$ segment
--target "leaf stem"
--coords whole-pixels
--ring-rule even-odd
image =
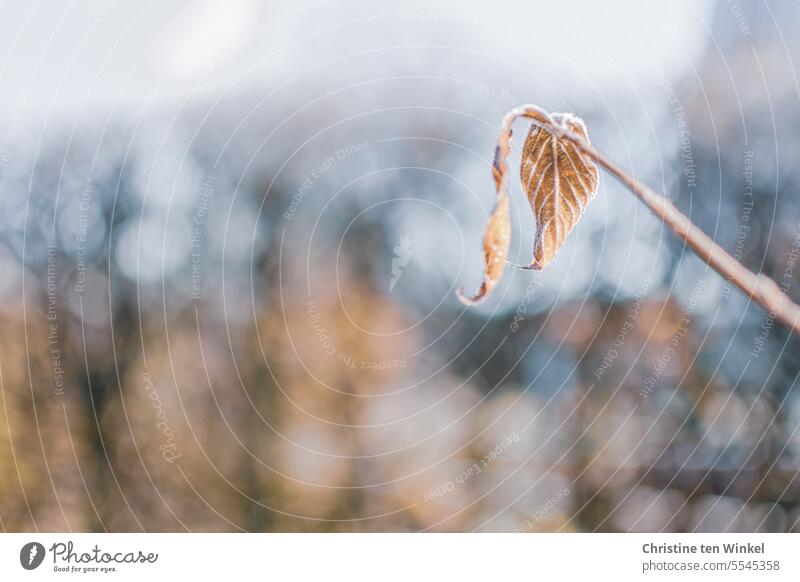
[[[772,279],[763,274],[756,274],[745,267],[707,235],[662,194],[635,179],[611,160],[569,129],[555,123],[549,114],[535,105],[522,105],[511,110],[504,116],[493,167],[493,173],[498,194],[505,194],[508,168],[507,162],[513,123],[519,117],[527,118],[556,136],[570,140],[581,150],[596,161],[634,194],[657,216],[675,232],[677,236],[692,248],[697,255],[726,279],[734,284],[768,313],[770,319],[776,320],[796,334],[800,335],[800,307],[787,296]]]

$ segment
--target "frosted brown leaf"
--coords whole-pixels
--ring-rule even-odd
[[[592,159],[584,153],[570,140],[559,136],[557,132],[552,133],[546,128],[570,131],[588,143],[587,131],[583,120],[571,114],[561,113],[548,114],[539,110],[527,112],[533,121],[523,148],[521,164],[521,180],[535,217],[536,229],[533,262],[528,268],[540,270],[550,263],[596,192],[598,184],[598,170]],[[467,298],[460,291],[457,296],[466,304],[475,304],[486,299],[502,276],[510,244],[510,221],[506,179],[508,168],[506,160],[510,150],[511,124],[520,112],[513,110],[504,119],[493,167],[493,175],[497,192],[497,203],[488,223],[483,242],[485,265],[485,274],[480,287],[473,297]]]
[[[536,225],[533,260],[529,267],[540,271],[552,261],[597,191],[599,172],[593,160],[578,149],[574,142],[560,138],[534,123],[530,129],[523,148],[520,173],[523,186],[534,214]],[[589,142],[585,123],[579,118],[569,113],[552,113],[553,122]]]

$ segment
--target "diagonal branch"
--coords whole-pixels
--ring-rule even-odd
[[[677,209],[671,201],[645,184],[637,181],[607,157],[567,128],[555,123],[549,114],[535,105],[522,105],[511,110],[504,116],[498,142],[493,168],[493,174],[499,198],[506,195],[508,169],[507,158],[510,151],[511,127],[516,118],[524,117],[560,138],[568,139],[610,173],[640,199],[657,216],[694,250],[696,254],[725,278],[733,283],[768,313],[770,318],[778,321],[794,333],[800,335],[800,306],[791,301],[772,279],[762,274],[756,274],[745,267],[708,236],[686,216]]]

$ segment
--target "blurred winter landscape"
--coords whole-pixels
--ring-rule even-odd
[[[481,271],[480,239],[494,200],[490,166],[500,119],[514,104],[529,103],[582,116],[595,146],[662,193],[746,266],[772,276],[796,302],[800,297],[800,84],[794,59],[800,57],[800,3],[754,0],[501,2],[217,1],[28,3],[5,2],[0,27],[0,524],[7,531],[800,531],[800,342],[701,261],[611,177],[602,174],[599,193],[554,263],[541,273],[508,270],[492,298],[477,309],[461,306],[453,292],[477,287]],[[527,264],[532,252],[534,219],[513,171],[511,259]],[[517,168],[524,124],[518,124],[511,164]]]

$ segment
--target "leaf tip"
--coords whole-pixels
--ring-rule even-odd
[[[483,302],[488,295],[488,285],[484,282],[472,297],[469,297],[464,294],[463,288],[456,291],[456,295],[461,303],[467,306],[474,306]]]

